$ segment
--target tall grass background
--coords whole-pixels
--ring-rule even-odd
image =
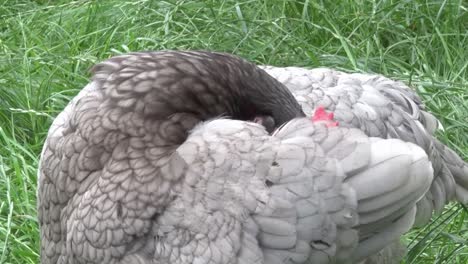
[[[468,159],[468,5],[466,1],[337,0],[333,1],[293,0],[259,0],[241,1],[227,0],[187,1],[113,0],[91,1],[54,1],[0,0],[0,263],[38,263],[39,240],[36,213],[37,168],[38,158],[47,130],[53,119],[66,104],[89,80],[88,69],[95,63],[116,54],[141,50],[184,49],[204,49],[231,52],[258,63],[281,66],[330,67],[349,71],[381,73],[409,84],[416,89],[428,107],[444,123],[445,131],[438,136],[466,160]],[[453,203],[426,228],[413,231],[402,239],[410,246],[405,263],[468,263],[468,209]]]

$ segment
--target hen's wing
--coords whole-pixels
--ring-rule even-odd
[[[179,158],[185,162],[185,181],[181,187],[179,196],[158,219],[160,229],[154,232],[162,235],[146,250],[163,249],[170,263],[184,263],[184,258],[205,263],[343,263],[356,262],[371,255],[399,239],[400,235],[409,230],[413,223],[416,203],[428,189],[432,178],[432,169],[424,151],[415,145],[395,139],[389,140],[368,137],[357,129],[337,127],[329,128],[322,124],[313,124],[309,119],[298,119],[288,123],[272,136],[268,135],[261,126],[251,123],[229,120],[216,120],[199,126],[177,151]],[[184,252],[183,255],[171,255],[170,252]],[[191,240],[187,237],[200,238]]]
[[[433,135],[435,131],[440,125],[439,121],[430,113],[426,111],[420,99],[414,91],[401,82],[391,80],[380,75],[362,74],[350,74],[325,68],[319,68],[310,70],[296,67],[281,68],[268,66],[263,66],[264,70],[283,83],[294,93],[307,115],[310,115],[317,106],[323,106],[334,113],[341,126],[359,128],[369,136],[385,138],[398,138],[404,141],[415,143],[425,150],[431,161],[434,169],[434,179],[430,191],[418,205],[416,225],[422,225],[428,222],[434,210],[439,213],[448,202],[455,197],[459,202],[468,203],[468,165],[455,153],[436,139]]]

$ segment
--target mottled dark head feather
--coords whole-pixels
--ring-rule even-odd
[[[282,84],[252,63],[231,54],[203,51],[160,51],[158,52],[148,52],[132,53],[111,58],[95,66],[92,70],[94,74],[93,79],[101,83],[109,96],[117,104],[156,118],[163,118],[175,113],[190,113],[198,116],[202,121],[221,115],[227,115],[234,119],[247,120],[252,120],[257,116],[271,116],[276,127],[296,117],[304,116],[302,109],[288,89]]]

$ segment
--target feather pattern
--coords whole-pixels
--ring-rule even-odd
[[[200,205],[177,206],[181,211],[196,210],[198,214],[214,215],[220,210],[226,212],[234,221],[253,223],[249,237],[256,237],[258,241],[255,246],[259,263],[345,263],[352,259],[357,262],[375,253],[396,240],[413,225],[415,210],[415,204],[429,188],[432,178],[432,168],[425,152],[415,145],[397,140],[388,140],[368,137],[359,130],[341,127],[328,127],[324,124],[316,124],[305,118],[290,121],[270,137],[260,125],[232,120],[215,120],[198,126],[176,153],[186,162],[187,174],[195,174],[197,179],[206,179],[202,185],[188,187],[180,193],[192,200],[194,192],[200,195]],[[238,236],[226,248],[233,248],[239,244],[241,253],[246,246],[252,252],[251,244],[243,245]],[[395,187],[375,184],[380,180],[395,176]],[[214,165],[216,157],[225,156],[227,152],[237,158],[224,158],[218,166]],[[199,230],[200,221],[193,221],[197,225],[189,227],[183,224],[183,229]],[[394,164],[406,168],[395,174]],[[218,182],[215,195],[209,186]],[[215,263],[231,263],[226,258]],[[185,263],[175,259],[171,259],[170,263]],[[188,215],[180,214],[180,219],[187,219]],[[379,198],[386,202],[372,202]],[[207,226],[214,226],[207,221],[203,218]],[[230,255],[235,263],[237,257]],[[194,262],[197,254],[192,253]],[[369,183],[373,186],[370,192]],[[169,218],[174,219],[172,213]]]
[[[440,213],[448,202],[454,199],[465,204],[468,202],[468,165],[454,152],[438,141],[434,136],[435,131],[441,127],[440,122],[430,113],[426,111],[424,106],[417,94],[402,82],[392,80],[380,75],[373,74],[347,73],[326,68],[308,69],[296,67],[285,67],[261,66],[264,70],[287,86],[300,103],[307,115],[311,116],[316,106],[322,106],[335,113],[335,119],[343,126],[358,128],[369,136],[384,138],[394,138],[413,143],[421,147],[429,157],[434,170],[434,178],[430,190],[419,203],[416,215],[416,226],[422,226],[430,220],[433,212]]]
[[[225,53],[164,51],[135,53],[114,57],[94,66],[92,79],[56,118],[51,127],[41,155],[38,179],[38,212],[41,235],[41,263],[175,263],[246,264],[325,263],[393,263],[405,253],[398,238],[416,224],[421,223],[453,197],[466,202],[467,167],[457,155],[432,137],[439,122],[425,110],[418,97],[406,86],[378,76],[350,75],[327,69],[309,69],[264,67],[265,71],[240,58]],[[318,105],[334,112],[334,116],[323,111],[311,118]]]
[[[93,67],[93,80],[69,104],[53,123],[43,149],[38,178],[38,215],[41,228],[41,262],[46,263],[113,263],[117,260],[143,258],[129,254],[144,246],[144,237],[155,224],[154,220],[174,198],[176,186],[185,172],[171,157],[176,149],[186,138],[189,132],[197,123],[217,116],[226,115],[239,120],[252,120],[257,113],[272,116],[275,123],[280,124],[295,117],[305,116],[299,105],[283,85],[249,62],[228,54],[204,52],[180,52],[167,51],[136,53],[114,57]]]

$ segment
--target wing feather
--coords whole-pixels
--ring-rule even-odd
[[[468,164],[450,149],[439,142],[434,136],[436,130],[442,128],[441,124],[432,114],[427,111],[418,95],[404,83],[375,74],[346,73],[326,68],[308,69],[293,67],[282,68],[270,66],[263,66],[264,70],[285,84],[295,95],[306,114],[310,116],[317,106],[322,106],[335,113],[335,119],[343,126],[358,128],[369,136],[384,138],[394,138],[413,143],[421,147],[428,154],[434,170],[434,177],[433,186],[418,205],[416,226],[420,226],[430,221],[431,215],[428,211],[440,213],[448,202],[454,198],[461,202],[466,204],[468,200]]]

